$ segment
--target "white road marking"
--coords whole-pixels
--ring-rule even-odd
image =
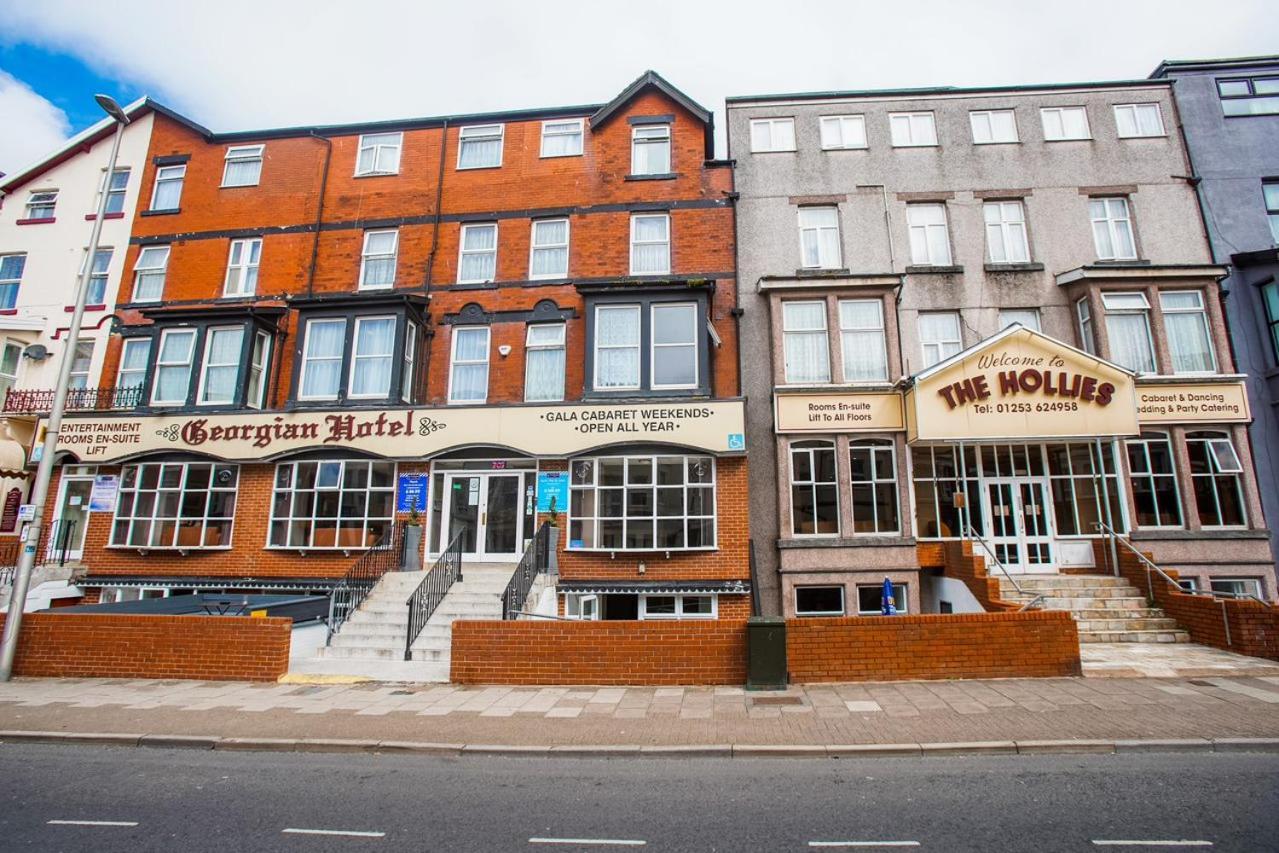
[[[531,844],[549,844],[587,846],[627,846],[632,847],[645,846],[647,841],[634,839],[603,839],[567,838],[530,837],[527,842]]]
[[[53,825],[90,826],[103,827],[134,827],[138,826],[138,822],[134,821],[106,821],[84,820],[67,820],[55,819],[53,820],[48,820],[46,824]]]
[[[300,828],[284,828],[282,834],[318,835],[325,836],[338,836],[372,838],[380,838],[385,837],[385,832],[375,831],[337,830]]]
[[[807,846],[817,848],[849,848],[904,847],[920,847],[920,842],[907,840],[905,841],[809,841]]]
[[[1214,843],[1204,840],[1189,840],[1185,839],[1177,840],[1168,839],[1166,840],[1092,840],[1093,846],[1115,847],[1212,847]]]

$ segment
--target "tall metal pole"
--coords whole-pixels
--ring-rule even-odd
[[[9,608],[0,645],[0,683],[11,679],[25,603],[36,558],[45,507],[50,485],[59,431],[65,408],[70,378],[87,298],[88,286],[92,273],[106,211],[112,176],[115,170],[122,134],[128,119],[122,114],[113,114],[116,124],[106,173],[92,229],[88,252],[77,290],[75,304],[61,362],[53,403],[49,416],[31,499],[34,509],[34,517],[24,533],[21,550],[13,582]]]

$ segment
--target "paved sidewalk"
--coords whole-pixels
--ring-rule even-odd
[[[350,738],[478,744],[581,745],[831,744],[918,743],[1064,739],[1279,737],[1279,676],[1259,677],[1044,679],[815,685],[759,694],[736,688],[548,688],[403,686],[381,684],[315,685],[87,679],[23,679],[0,685],[0,730],[202,735],[265,738]]]

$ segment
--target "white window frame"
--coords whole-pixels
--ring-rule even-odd
[[[796,150],[796,142],[795,121],[794,117],[769,117],[750,120],[751,153],[792,152]],[[766,130],[768,138],[767,143],[758,145],[757,131]],[[787,144],[785,131],[778,140],[778,128],[789,128],[789,144]]]
[[[649,318],[650,343],[649,354],[650,390],[685,390],[698,388],[700,380],[700,349],[698,337],[698,304],[694,302],[673,302],[655,301],[650,303]],[[693,382],[685,384],[658,384],[656,377],[656,356],[658,348],[685,349],[692,348]],[[691,309],[690,337],[687,341],[661,344],[656,343],[656,315],[659,310],[671,308]]]
[[[571,224],[569,218],[565,217],[544,219],[536,219],[531,222],[530,233],[529,280],[543,280],[560,279],[568,277],[571,240]],[[538,250],[557,250],[564,249],[564,266],[562,272],[536,274],[534,261]],[[560,243],[538,244],[538,237],[539,224],[564,223],[565,234],[564,241]],[[553,155],[557,156],[571,156],[569,155]]]
[[[524,398],[526,402],[557,402],[565,399],[565,375],[567,363],[566,352],[566,324],[562,322],[529,324],[526,329]],[[529,378],[530,354],[534,352],[552,352],[557,350],[564,353],[560,374],[559,393],[555,396],[533,398],[529,396],[530,383]],[[557,342],[533,341],[535,330],[557,329]]]
[[[209,326],[204,331],[204,344],[199,373],[195,402],[197,406],[227,406],[236,402],[237,390],[234,386],[238,383],[240,367],[244,352],[245,330],[243,325],[230,325],[226,326]],[[236,382],[232,386],[230,398],[219,400],[204,400],[207,384],[207,380],[210,367],[236,367]],[[240,332],[240,344],[235,361],[211,364],[210,360],[215,334],[219,332]]]
[[[407,320],[401,368],[400,396],[402,401],[409,402],[413,401],[414,391],[413,384],[416,378],[416,360],[419,331],[418,323],[412,320]]]
[[[21,369],[22,355],[25,345],[21,342],[10,339],[0,340],[0,401],[3,401],[8,390],[12,389],[17,383],[18,377]],[[4,373],[4,362],[11,350],[13,354],[13,373]]]
[[[10,301],[6,298],[0,301],[0,308],[10,310],[16,306],[17,298],[21,290],[22,277],[25,272],[25,263],[27,255],[24,251],[14,253],[0,253],[0,269],[3,269],[3,261],[12,258],[22,258],[21,267],[17,278],[0,278],[0,292],[7,296],[11,287],[13,296],[12,304],[4,304]]]
[[[255,145],[228,146],[224,158],[224,169],[222,179],[221,188],[230,188],[256,186],[260,185],[262,168],[264,160],[264,144]],[[257,173],[254,180],[250,183],[228,183],[228,177],[229,165],[233,162],[241,163],[255,161],[258,165]]]
[[[159,339],[155,355],[155,362],[150,400],[152,406],[184,406],[190,394],[190,379],[194,364],[195,350],[199,331],[191,327],[162,330]],[[158,397],[161,388],[160,375],[161,369],[167,367],[182,367],[186,367],[186,380],[184,393],[180,399],[165,400]],[[167,362],[163,361],[165,349],[165,340],[172,335],[190,335],[190,340],[186,360]]]
[[[350,345],[350,355],[346,387],[347,399],[388,399],[392,393],[397,354],[396,345],[398,322],[396,315],[368,315],[356,317]],[[358,362],[362,359],[369,360],[373,359],[386,360],[388,372],[384,391],[359,394],[354,393],[354,383]],[[369,322],[390,320],[391,326],[390,348],[384,353],[358,354],[361,329]]]
[[[1024,203],[1018,199],[983,201],[983,222],[986,235],[986,248],[988,261],[993,264],[1006,264],[1027,263],[1031,261],[1028,233]],[[994,257],[994,244],[991,238],[992,228],[998,232],[1005,257],[999,260]],[[1020,244],[1024,251],[1024,256],[1014,258],[1010,248],[1014,245],[1012,238],[1019,233]],[[997,212],[997,222],[989,221],[988,212],[993,210]],[[1016,217],[1009,217],[1009,211],[1015,211]]]
[[[1177,469],[1176,455],[1170,433],[1157,430],[1148,430],[1140,433],[1138,437],[1127,439],[1124,443],[1129,468],[1128,475],[1133,494],[1133,528],[1138,529],[1185,529],[1180,479]],[[1137,482],[1143,482],[1149,485],[1157,521],[1164,513],[1156,486],[1161,481],[1170,481],[1173,486],[1173,510],[1178,521],[1174,524],[1145,525],[1140,523],[1140,513],[1136,504]],[[1161,444],[1166,451],[1171,467],[1167,472],[1154,470],[1151,448],[1152,444]],[[1138,453],[1143,461],[1144,470],[1137,470],[1133,463],[1134,452]]]
[[[148,370],[148,364],[153,339],[149,337],[132,337],[122,339],[121,353],[117,367],[115,389],[138,388],[145,384]],[[127,356],[128,351],[139,347],[144,348],[145,354],[143,358],[141,368],[131,368],[127,367],[129,360]],[[126,384],[126,374],[130,375],[138,374],[138,382]]]
[[[298,401],[325,401],[338,399],[342,392],[340,367],[346,348],[346,333],[348,326],[348,318],[321,317],[306,320],[301,357],[301,363],[298,375],[297,396]],[[339,363],[338,384],[332,394],[305,394],[307,371],[313,362],[330,362],[335,360]],[[336,355],[327,355],[317,356],[310,353],[309,348],[313,328],[318,325],[341,325],[343,342]]]
[[[849,504],[853,523],[849,532],[853,537],[870,536],[892,536],[901,534],[902,512],[896,448],[893,439],[855,438],[849,444],[849,483],[850,495]],[[858,485],[870,488],[872,497],[870,513],[873,529],[868,531],[858,531],[856,489]],[[889,528],[879,515],[879,489],[886,485],[891,485],[893,511],[896,521],[896,525]],[[859,451],[867,452],[870,467],[868,479],[856,479],[853,473],[852,457]],[[878,475],[878,459],[887,454],[891,475],[888,479]]]
[[[843,584],[805,584],[794,586],[793,591],[793,601],[795,616],[799,618],[818,617],[842,617],[847,613],[846,590]],[[839,590],[841,604],[839,611],[823,610],[807,610],[801,611],[799,605],[799,591],[807,589],[835,589]]]
[[[492,338],[490,326],[481,325],[453,326],[450,343],[449,379],[448,386],[448,403],[452,405],[479,404],[487,401],[489,389],[491,385],[491,360]],[[486,370],[485,394],[483,398],[465,399],[455,399],[454,392],[455,368],[459,366],[470,366],[483,364]],[[461,332],[482,330],[485,334],[484,359],[474,359],[459,361],[457,357],[457,347]]]
[[[783,301],[780,306],[783,334],[783,377],[785,384],[809,385],[814,384],[827,384],[831,383],[829,324],[827,302],[822,299],[799,299]],[[809,336],[819,334],[823,337],[823,345],[820,350],[824,355],[824,365],[815,365],[825,370],[814,370],[813,373],[824,374],[825,378],[818,378],[813,380],[799,379],[792,379],[785,355],[786,349],[786,340],[788,335]],[[799,305],[819,306],[822,320],[821,327],[809,327],[791,328],[786,310],[788,306],[801,306]]]
[[[889,375],[886,330],[882,299],[863,299],[841,298],[837,305],[843,367],[842,379],[846,383],[883,383],[888,381]],[[875,377],[866,377],[850,378],[849,356],[855,347],[857,338],[864,339],[873,335],[877,337],[878,343],[877,347],[883,374]],[[861,326],[846,324],[844,313],[844,305],[875,305],[878,325],[870,326]]]
[[[803,206],[798,208],[797,216],[801,254],[801,269],[839,269],[842,265],[842,239],[838,206],[833,205],[823,206]],[[833,231],[834,235],[834,258],[824,257],[823,247],[825,244],[822,238]],[[815,242],[817,264],[809,264],[807,256],[806,237],[811,235]],[[817,214],[828,215],[833,219],[833,224],[806,224],[805,220],[814,218]]]
[[[271,335],[264,330],[258,330],[253,333],[248,370],[245,383],[245,404],[247,408],[261,409],[264,405],[269,375],[267,371],[270,364],[272,341]],[[252,393],[255,378],[257,383],[257,394]]]
[[[258,237],[231,239],[228,254],[227,269],[225,278],[223,295],[227,297],[242,297],[255,295],[263,245],[263,238]],[[241,247],[240,263],[233,263],[237,246]],[[258,259],[256,264],[252,261],[255,245],[257,250]],[[251,286],[247,286],[251,272],[253,280]],[[234,280],[236,289],[231,289]]]
[[[105,212],[106,216],[123,215],[126,202],[126,197],[128,189],[128,183],[131,176],[131,166],[120,166],[108,175],[106,169],[102,169],[102,176],[99,186],[98,195],[95,201],[94,216],[100,205],[102,193],[107,192],[107,201]],[[124,175],[124,185],[118,188],[112,186],[114,176]],[[119,197],[119,210],[112,210],[112,197]]]
[[[76,344],[73,353],[72,367],[69,376],[69,389],[84,389],[88,387],[88,378],[92,371],[92,365],[96,347],[96,341],[91,339],[81,339]]]
[[[392,460],[320,459],[278,463],[272,478],[271,510],[265,548],[269,550],[363,552],[371,544],[370,523],[377,523],[388,531],[395,522],[395,494],[398,472],[397,464]],[[343,489],[366,494],[363,513],[343,515],[340,502],[337,519],[317,515],[319,492],[340,493]],[[361,541],[354,544],[344,544],[338,541],[343,522],[360,522]],[[331,521],[334,526],[334,544],[316,545],[316,534],[321,522],[327,526]],[[311,488],[299,489],[298,467],[315,465],[315,476]],[[361,468],[366,471],[364,488],[349,488],[346,483],[348,470]],[[316,499],[311,501],[311,511],[304,513],[293,513],[300,503],[296,498],[298,492],[310,492]],[[369,511],[375,492],[388,507],[388,515],[371,515]],[[298,522],[305,525],[306,543],[290,543],[289,538]],[[375,486],[373,482],[374,465],[389,471],[385,485]],[[287,494],[286,515],[276,515],[276,497]],[[284,542],[273,541],[278,524],[284,523]],[[281,469],[289,469],[287,486],[281,486]]]
[[[142,246],[135,261],[134,274],[134,286],[132,298],[132,302],[157,302],[163,300],[163,292],[167,276],[167,265],[171,252],[171,246],[167,244]],[[144,298],[139,294],[144,276],[159,276],[159,292],[153,297]],[[143,267],[143,262],[149,253],[156,254],[163,252],[163,257],[161,261]]]
[[[1016,121],[1016,113],[1014,109],[1002,109],[974,110],[969,112],[971,134],[974,145],[991,145],[1019,143],[1019,131]],[[996,137],[994,116],[1008,116],[1011,120],[1011,138]]]
[[[1040,310],[1036,308],[1005,308],[999,310],[998,319],[999,326],[1001,330],[1015,323],[1019,323],[1024,327],[1038,332],[1042,331]],[[1029,323],[1024,321],[1030,319]]]
[[[942,202],[928,202],[907,204],[907,219],[912,265],[921,266],[952,266],[953,258],[949,230],[949,218],[946,204]],[[915,224],[912,220],[912,214],[926,210],[939,210],[941,214],[941,223]],[[945,237],[945,257],[934,257],[932,237],[937,229],[941,229]],[[918,251],[917,238],[921,239],[923,251],[922,256]]]
[[[1098,355],[1095,327],[1092,317],[1091,310],[1087,297],[1082,297],[1075,302],[1076,315],[1078,323],[1078,329],[1080,336],[1081,349],[1093,355]]]
[[[363,239],[359,284],[359,290],[382,290],[393,289],[398,271],[398,229],[370,229],[364,232]],[[390,282],[382,284],[371,284],[367,282],[369,260],[379,261],[388,259],[392,261],[392,274]],[[371,238],[388,234],[393,235],[393,244],[390,252],[371,253],[370,246]]]
[[[1212,329],[1208,314],[1203,291],[1193,290],[1168,290],[1159,292],[1160,309],[1163,316],[1165,338],[1168,344],[1171,373],[1178,375],[1212,375],[1217,373],[1219,368],[1212,333]],[[1168,328],[1168,315],[1197,315],[1207,348],[1210,361],[1208,368],[1204,370],[1178,370],[1174,337]],[[1191,294],[1197,299],[1197,305],[1193,307],[1169,307],[1167,296]]]
[[[1049,142],[1062,141],[1084,141],[1092,139],[1091,129],[1086,107],[1082,106],[1063,106],[1059,107],[1044,107],[1040,108],[1041,125],[1045,141]],[[1083,135],[1077,136],[1066,135],[1066,125],[1065,116],[1076,111],[1083,116]],[[1049,128],[1049,116],[1055,116],[1061,126],[1061,135],[1051,134]]]
[[[88,248],[85,249],[80,275],[84,274],[86,266],[90,267],[85,298],[88,305],[104,305],[107,300],[107,291],[110,275],[110,266],[114,258],[114,248],[107,246],[99,246],[94,255],[90,257]],[[96,270],[98,257],[105,257],[105,262],[102,270]],[[100,298],[94,300],[94,290],[100,287],[101,291]]]
[[[1099,260],[1112,260],[1116,261],[1137,260],[1139,255],[1136,239],[1134,219],[1129,199],[1125,196],[1099,196],[1088,198],[1089,208],[1089,219],[1096,252]],[[1104,225],[1111,244],[1111,254],[1105,254],[1097,238],[1097,225]],[[1120,254],[1120,231],[1121,225],[1127,229],[1128,242],[1132,247],[1132,255]],[[1122,216],[1112,216],[1112,205],[1115,201],[1122,205]],[[1094,208],[1099,202],[1102,206],[1103,216],[1099,218],[1094,215]]]
[[[162,208],[156,206],[159,190],[164,183],[179,183],[178,197],[179,205],[184,187],[187,165],[183,163],[157,167],[153,184],[153,190],[150,203],[150,210],[178,210],[179,206]],[[174,172],[177,176],[173,177]]]
[[[963,324],[960,312],[956,311],[920,311],[917,320],[917,326],[921,348],[921,356],[923,360],[925,369],[944,361],[963,351]],[[922,319],[931,316],[945,316],[953,318],[955,322],[954,326],[956,337],[950,337],[934,340],[924,340]],[[930,347],[936,348],[938,357],[930,360],[928,353]]]
[[[399,173],[402,155],[403,141],[403,132],[382,132],[380,133],[362,134],[359,139],[355,161],[354,177],[395,175]],[[394,151],[394,168],[379,168],[383,153],[387,151]],[[373,154],[371,168],[361,170],[360,163],[366,150],[371,150]],[[377,140],[391,137],[395,138],[394,144]]]
[[[630,243],[630,275],[669,275],[671,271],[672,250],[671,227],[671,218],[669,213],[634,213],[631,218]],[[664,244],[666,248],[666,266],[660,270],[652,270],[636,271],[636,251],[639,246],[655,246]],[[637,239],[637,227],[640,219],[660,219],[664,222],[665,230],[665,240],[652,240],[641,243]]]
[[[808,439],[792,443],[788,449],[786,470],[788,487],[786,495],[790,511],[790,537],[798,539],[838,538],[843,528],[842,517],[844,497],[841,493],[838,471],[838,450],[835,442],[829,439]],[[831,531],[817,530],[818,489],[831,489],[835,496],[835,529]],[[813,532],[799,532],[796,522],[796,503],[794,494],[797,487],[807,492],[812,504],[814,527]],[[817,479],[818,470],[817,453],[829,453],[834,480]],[[797,479],[795,475],[796,468],[795,457],[807,457],[809,479]]]
[[[1265,600],[1263,593],[1261,580],[1257,578],[1237,577],[1209,577],[1209,589],[1214,596],[1235,599],[1251,596],[1261,600]],[[1218,584],[1225,584],[1240,585],[1246,588],[1251,587],[1250,591],[1228,593],[1224,590],[1218,589]]]
[[[28,196],[24,209],[24,218],[31,220],[41,220],[54,219],[56,215],[56,207],[60,193],[56,188],[48,190],[34,190]],[[38,208],[48,208],[48,214],[36,216],[34,212]]]
[[[643,382],[643,323],[642,306],[638,304],[597,304],[595,308],[593,353],[592,386],[594,391],[609,392],[640,390]],[[636,368],[635,383],[631,385],[600,385],[600,353],[602,349],[619,349],[634,350],[636,354]],[[601,344],[598,332],[600,313],[607,311],[622,311],[633,312],[636,332],[636,342],[632,344]]]
[[[459,230],[459,254],[457,283],[461,284],[470,283],[489,283],[496,280],[498,274],[497,261],[498,245],[500,233],[498,224],[494,222],[473,222],[462,224]],[[489,278],[468,279],[463,277],[463,260],[470,255],[483,255],[491,254],[493,258],[493,276]],[[482,228],[492,228],[494,236],[493,249],[466,249],[466,236],[468,231]]]
[[[865,114],[848,114],[824,116],[819,117],[819,133],[822,150],[855,150],[868,148]],[[860,137],[860,142],[849,143],[849,135],[846,131],[852,128],[854,138]],[[827,144],[837,137],[839,144]],[[834,130],[828,134],[828,129]]]
[[[889,113],[890,136],[892,147],[936,147],[938,143],[934,111],[909,111]],[[904,128],[904,134],[900,131]]]
[[[1106,291],[1101,294],[1104,312],[1103,320],[1113,316],[1141,316],[1144,322],[1147,351],[1150,356],[1150,371],[1143,371],[1124,365],[1138,373],[1158,373],[1158,354],[1153,341],[1150,303],[1145,292],[1139,291]],[[1143,307],[1125,306],[1116,301],[1113,308],[1110,303],[1117,297],[1140,297]],[[1114,343],[1111,339],[1110,328],[1108,322],[1106,326],[1107,341],[1110,345],[1111,354],[1114,359]]]
[[[1161,108],[1158,102],[1146,102],[1142,103],[1118,104],[1113,106],[1117,136],[1122,139],[1145,138],[1155,138],[1167,136]],[[1153,109],[1158,128],[1158,132],[1143,132],[1140,117],[1143,110],[1148,111]],[[1130,120],[1135,133],[1124,133],[1120,115],[1126,112],[1131,114]]]
[[[662,175],[671,174],[674,168],[673,137],[672,127],[669,123],[638,124],[632,127],[631,156],[631,175]],[[640,147],[665,145],[667,153],[667,171],[663,172],[651,171],[639,171],[637,167],[639,159],[637,155]],[[659,135],[659,131],[665,132]]]
[[[233,546],[240,470],[238,465],[218,462],[145,462],[125,466],[122,471],[107,547],[116,549],[147,550],[228,550]],[[205,494],[203,509],[199,516],[181,514],[187,503],[187,494]],[[198,523],[199,535],[197,543],[179,543],[177,539],[184,522]],[[178,512],[176,517],[161,516],[164,493],[176,493]],[[208,469],[209,485],[204,487],[188,487],[192,469]],[[222,495],[229,503],[226,515],[210,516],[210,504],[215,495]],[[172,523],[174,537],[166,542],[154,542],[157,526],[161,522]],[[215,545],[204,544],[209,530],[213,525],[226,530],[226,541]],[[150,513],[138,514],[139,496],[148,493],[152,495]],[[147,469],[158,469],[155,488],[142,486]],[[180,468],[176,486],[164,486],[164,474]],[[131,542],[134,529],[143,523],[146,542]],[[234,472],[228,482],[219,482],[219,474],[225,471]],[[121,510],[127,499],[130,504],[130,513],[122,515]],[[124,536],[118,536],[123,523]]]
[[[576,119],[556,119],[542,121],[539,154],[539,158],[553,158],[577,156],[582,156],[584,152],[584,121],[581,117]],[[546,141],[548,137],[573,137],[574,135],[577,140],[576,150],[562,153],[546,153]],[[572,130],[554,129],[558,126],[565,128],[572,126]]]
[[[569,536],[567,550],[578,552],[660,553],[669,552],[713,551],[718,549],[718,477],[715,457],[704,454],[684,454],[674,452],[606,457],[579,457],[570,461],[570,495],[568,513]],[[658,516],[656,489],[682,488],[683,513],[677,516]],[[658,520],[682,520],[684,545],[679,548],[658,544]],[[627,494],[634,490],[647,490],[653,495],[652,515],[626,515]],[[627,529],[631,521],[642,525],[645,520],[652,523],[653,541],[650,546],[626,547]],[[600,492],[607,489],[623,491],[623,513],[621,517],[600,515],[604,505]],[[708,521],[712,524],[713,534],[710,543],[689,547],[687,534],[691,523]],[[600,470],[604,461],[614,462],[621,461],[624,467],[621,486],[600,485]],[[660,464],[668,464],[677,459],[681,460],[682,476],[681,482],[657,485],[657,469]],[[622,541],[620,546],[601,545],[601,526],[602,522],[619,522]],[[711,501],[701,514],[690,514],[690,491],[694,489],[709,489]],[[629,478],[632,463],[646,464],[653,477],[646,483],[633,483]],[[574,500],[574,494],[592,495],[593,515],[575,515],[573,508],[580,503]],[[573,547],[575,529],[582,529],[591,524],[591,546]],[[704,480],[692,480],[688,469],[695,464],[708,466],[709,476]],[[590,464],[590,482],[578,482],[579,464]],[[589,505],[584,499],[580,506]]]
[[[638,595],[638,619],[644,621],[700,620],[715,619],[718,615],[717,600],[718,596],[713,593],[674,593],[652,592]],[[650,598],[670,598],[674,600],[674,612],[669,614],[655,613],[648,613],[648,603]],[[709,613],[685,613],[685,598],[708,598],[711,604]]]
[[[882,615],[882,604],[873,610],[862,610],[860,602],[860,591],[864,589],[876,589],[879,593],[879,597],[882,603],[882,591],[883,585],[882,581],[877,584],[856,584],[854,591],[856,597],[857,611],[857,616],[871,616]],[[896,613],[900,615],[909,614],[909,599],[908,584],[893,581],[892,584],[895,602],[898,597],[897,592],[901,589],[901,606],[896,608]]]
[[[503,165],[504,153],[504,135],[505,125],[501,123],[491,123],[463,126],[459,128],[457,161],[456,170],[466,170],[490,168],[499,168]],[[497,155],[497,162],[472,165],[464,165],[462,161],[467,142],[479,142],[492,141],[495,137],[498,142]],[[496,127],[496,134],[492,131]]]

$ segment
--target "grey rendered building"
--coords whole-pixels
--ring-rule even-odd
[[[1228,342],[1217,282],[1227,274],[1208,247],[1168,81],[1150,80],[1008,88],[826,92],[728,98],[729,155],[736,161],[741,352],[751,464],[751,521],[762,599],[772,613],[826,615],[878,612],[885,577],[894,584],[898,608],[911,612],[959,612],[981,608],[963,585],[941,571],[946,542],[978,537],[1012,574],[1103,571],[1100,531],[1113,529],[1200,588],[1274,596],[1275,580],[1247,434],[1243,383]]]
[[[1172,80],[1181,126],[1198,185],[1215,261],[1228,266],[1231,273],[1224,283],[1226,312],[1237,363],[1245,370],[1254,420],[1250,431],[1263,504],[1269,518],[1279,518],[1279,251],[1279,84],[1279,56],[1234,59],[1163,62],[1151,77]],[[1279,537],[1271,537],[1272,555],[1279,560]]]

